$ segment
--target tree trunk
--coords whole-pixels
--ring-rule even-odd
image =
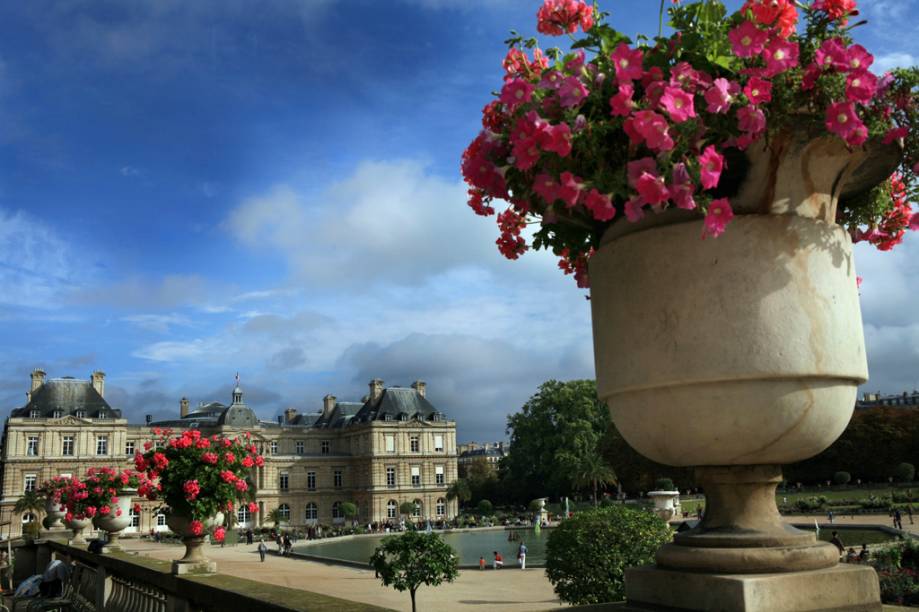
[[[416,612],[416,604],[415,600],[416,590],[414,589],[410,589],[410,592],[412,604],[412,612]]]

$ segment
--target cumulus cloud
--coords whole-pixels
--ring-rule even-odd
[[[907,68],[919,64],[919,57],[913,55],[909,53],[901,52],[895,52],[877,56],[871,70],[877,73],[881,74],[894,68]]]

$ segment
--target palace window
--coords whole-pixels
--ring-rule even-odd
[[[82,410],[77,410],[74,415],[78,418],[85,418],[86,414],[85,410],[80,409]]]
[[[129,510],[130,526],[136,528],[140,526],[140,515],[132,506]]]
[[[296,454],[299,455],[303,455],[304,453],[304,441],[300,440],[296,441]]]
[[[434,437],[434,448],[435,452],[444,452],[444,444],[443,435],[437,434]]]
[[[343,484],[343,474],[342,470],[335,470],[333,474],[334,481],[334,488],[342,488]]]
[[[412,453],[416,453],[420,452],[420,444],[418,436],[410,436],[410,450]]]
[[[62,443],[62,455],[67,456],[74,456],[74,436],[63,436]]]
[[[40,417],[40,411],[36,409],[32,409],[29,414],[29,418],[35,419]]]
[[[318,508],[316,503],[310,502],[306,504],[305,513],[305,518],[307,521],[314,520],[318,520]]]
[[[436,516],[441,517],[445,516],[446,512],[446,504],[444,498],[438,498],[436,502],[435,510]]]
[[[395,453],[395,435],[385,435],[385,451],[388,453]]]
[[[107,419],[107,414],[103,411],[99,411],[97,414],[97,419],[99,420],[103,420]]]
[[[270,454],[275,456],[278,452],[278,442],[274,440],[270,442]]]
[[[279,474],[279,490],[287,490],[289,483],[289,476],[287,472],[283,472]]]
[[[397,508],[397,502],[394,500],[390,500],[387,504],[387,518],[392,519],[396,518]]]
[[[97,436],[97,442],[96,455],[107,455],[108,443],[108,436]]]
[[[237,523],[244,524],[249,522],[251,517],[249,508],[247,504],[242,504],[237,510]]]
[[[321,453],[322,455],[326,455],[330,454],[330,441],[328,440],[322,440],[320,443],[320,447]]]
[[[156,517],[156,525],[159,527],[163,527],[167,525],[166,520],[166,515],[164,514],[157,514]]]
[[[52,418],[58,419],[62,417],[62,411],[58,409],[57,409],[52,412]]]
[[[419,499],[415,499],[413,503],[413,511],[412,516],[417,517],[422,516],[423,505],[422,501]]]
[[[435,466],[435,484],[440,485],[445,485],[444,466]]]
[[[396,471],[394,467],[386,467],[386,483],[388,488],[396,488]]]
[[[278,508],[279,513],[281,521],[289,521],[290,517],[290,509],[289,505],[285,504],[281,504]]]
[[[413,487],[421,487],[421,470],[420,466],[411,466],[411,482]]]
[[[343,519],[344,515],[342,510],[340,501],[337,501],[332,504],[332,517],[334,520]]]
[[[35,491],[37,479],[37,475],[32,474],[28,474],[24,476],[24,492]]]
[[[307,471],[307,490],[312,491],[316,490],[316,471]]]
[[[39,447],[39,438],[36,436],[29,436],[27,439],[27,456],[37,456]]]
[[[131,440],[126,441],[125,450],[125,454],[132,457],[135,453],[135,441]]]

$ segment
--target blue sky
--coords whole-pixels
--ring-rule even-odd
[[[593,376],[588,301],[543,253],[508,263],[496,253],[494,225],[468,212],[458,170],[460,153],[479,128],[480,109],[498,86],[507,30],[534,32],[537,2],[521,0],[430,0],[342,1],[141,0],[129,3],[96,1],[5,3],[0,11],[0,410],[21,406],[32,367],[43,367],[49,375],[87,377],[95,367],[107,372],[107,397],[133,419],[175,413],[182,394],[194,401],[226,400],[238,370],[250,403],[267,419],[287,406],[316,411],[325,393],[358,400],[374,375],[393,385],[426,379],[430,398],[458,421],[460,439],[500,439],[505,421],[545,379]],[[919,274],[917,238],[913,238],[886,257],[858,250],[873,388],[893,392],[919,385],[919,320],[912,297]],[[883,67],[917,63],[919,0],[861,2],[872,23],[861,35]],[[605,2],[616,26],[629,33],[657,31],[653,1]],[[883,34],[905,24],[914,30],[895,37]]]

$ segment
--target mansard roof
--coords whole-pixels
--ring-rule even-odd
[[[312,426],[319,428],[340,428],[349,424],[360,411],[364,404],[357,402],[336,402],[334,408],[327,416],[322,413],[314,415],[299,415],[302,416],[315,416],[317,417]]]
[[[93,386],[91,381],[75,379],[71,377],[48,379],[37,389],[31,393],[30,401],[22,408],[16,409],[11,412],[11,417],[29,417],[33,410],[38,410],[38,418],[53,418],[55,411],[60,411],[62,416],[74,414],[77,410],[83,410],[87,418],[121,418],[122,414],[120,410],[112,408],[96,390]]]
[[[415,389],[400,387],[384,388],[378,400],[369,399],[364,404],[353,420],[357,421],[394,420],[432,420],[436,415],[443,416],[432,404]]]

